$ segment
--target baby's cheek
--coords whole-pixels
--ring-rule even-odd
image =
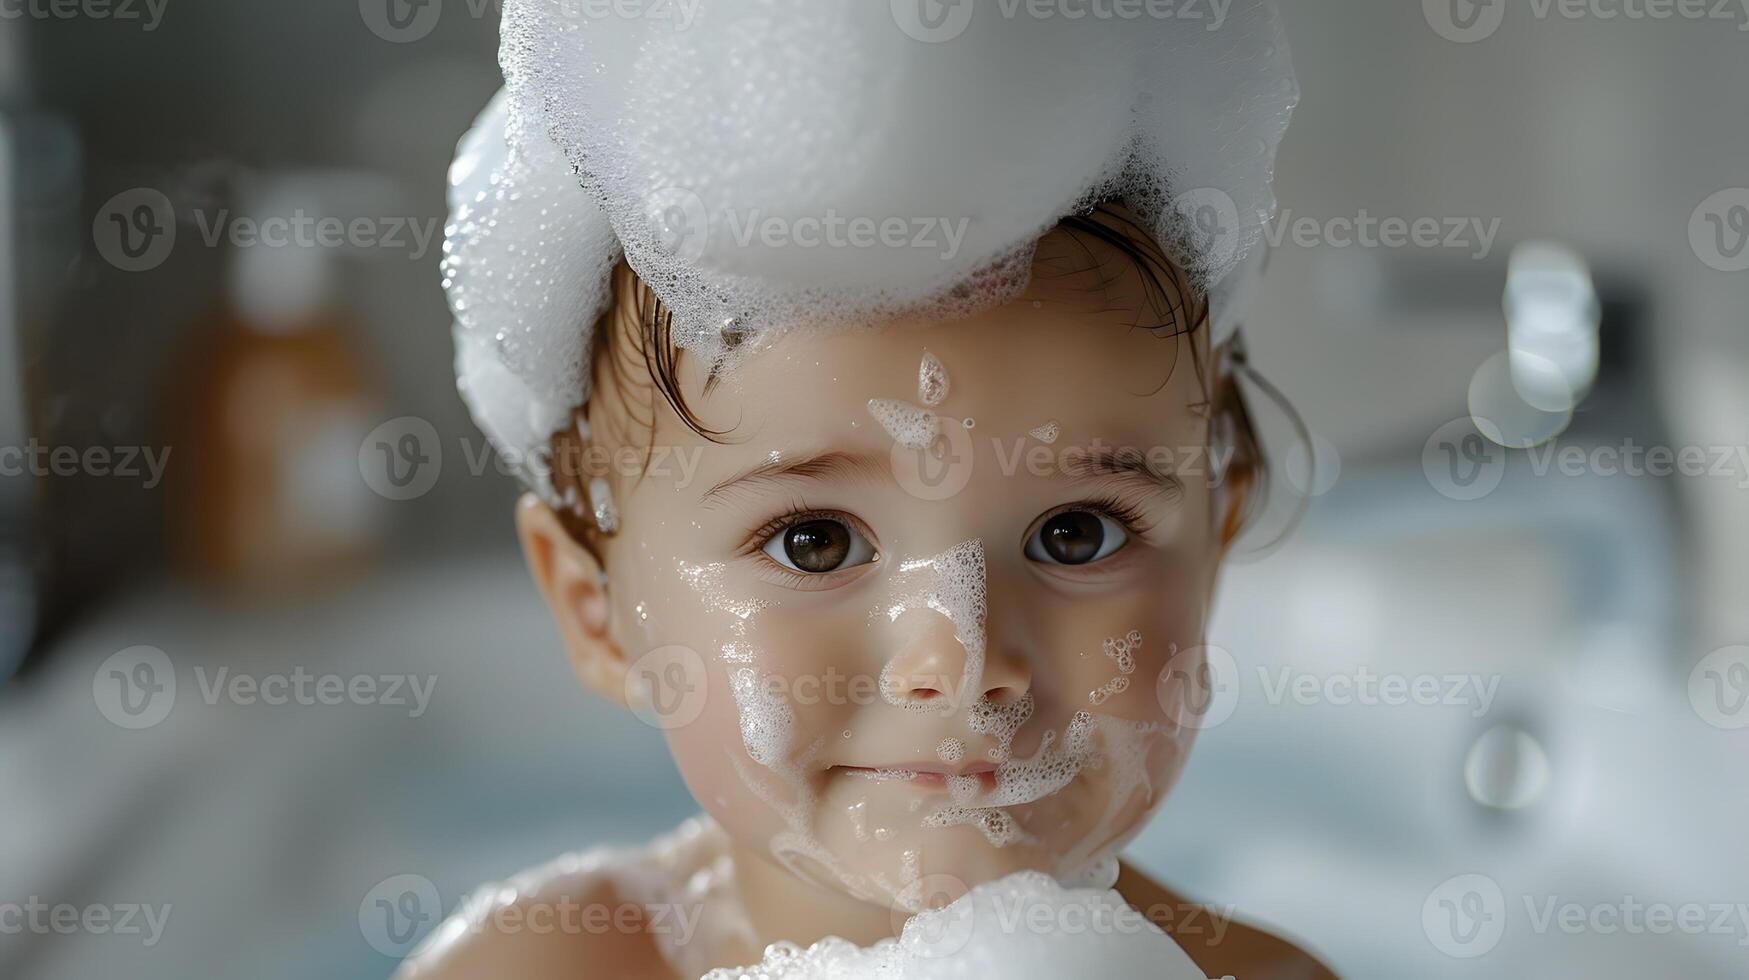
[[[1180,652],[1201,645],[1204,619],[1200,597],[1164,588],[1164,583],[1152,582],[1100,600],[1078,599],[1054,616],[1057,621],[1048,629],[1052,639],[1036,655],[1049,660],[1034,671],[1041,689],[1034,692],[1041,702],[1056,704],[1065,711],[1086,711],[1137,722],[1158,722],[1165,714],[1155,695],[1156,682]]]

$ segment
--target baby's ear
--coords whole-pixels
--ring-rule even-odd
[[[1223,555],[1244,529],[1252,509],[1253,495],[1257,492],[1258,464],[1254,457],[1244,452],[1233,452],[1214,494],[1220,549]]]
[[[552,508],[533,494],[524,494],[516,506],[516,527],[528,567],[558,625],[570,663],[580,680],[593,691],[624,705],[624,680],[628,666],[624,652],[612,637],[609,625],[609,609],[600,560],[572,536]]]
[[[1219,469],[1219,478],[1214,485],[1212,512],[1220,550],[1224,554],[1243,530],[1259,505],[1263,461],[1259,439],[1239,388],[1230,347],[1238,341],[1231,339],[1215,351],[1216,362],[1222,366],[1215,382],[1209,422],[1210,451]]]

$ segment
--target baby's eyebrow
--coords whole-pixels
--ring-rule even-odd
[[[1133,479],[1145,482],[1150,489],[1165,493],[1175,499],[1184,492],[1183,482],[1168,466],[1158,465],[1151,456],[1133,448],[1116,448],[1097,446],[1085,450],[1067,449],[1062,454],[1062,473],[1077,481],[1107,477],[1123,480]]]
[[[791,459],[771,459],[748,468],[718,483],[701,496],[700,505],[706,507],[718,505],[734,492],[795,481],[835,482],[864,481],[890,481],[892,477],[889,453],[849,453],[838,451],[828,451]]]

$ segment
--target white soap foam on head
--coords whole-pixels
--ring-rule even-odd
[[[1148,977],[1157,980],[1206,980],[1204,974],[1173,940],[1110,888],[1067,888],[1039,872],[1022,872],[977,886],[943,908],[920,912],[906,922],[899,936],[863,948],[833,936],[804,949],[788,942],[771,945],[758,965],[713,970],[701,980],[963,980],[974,977],[1026,980],[1075,976]]]
[[[1219,26],[1183,17],[1012,17],[997,4],[977,4],[956,37],[941,38],[898,15],[901,5],[833,0],[697,0],[685,31],[663,17],[578,17],[575,0],[504,0],[501,33],[506,88],[464,143],[452,174],[444,274],[456,320],[459,375],[470,407],[496,444],[532,456],[587,395],[590,327],[608,299],[608,272],[621,255],[673,313],[673,341],[715,365],[766,346],[787,332],[871,324],[899,317],[964,315],[1013,298],[1026,288],[1036,240],[1060,219],[1098,200],[1122,200],[1209,295],[1213,338],[1221,341],[1238,321],[1261,263],[1262,229],[1274,210],[1272,162],[1298,94],[1279,20],[1268,0],[1233,0]],[[886,223],[904,224],[903,236],[877,232]],[[835,222],[849,234],[818,236]]]

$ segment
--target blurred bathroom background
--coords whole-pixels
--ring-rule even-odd
[[[0,977],[41,980],[111,977],[376,978],[471,887],[592,842],[641,840],[693,811],[655,730],[581,692],[513,549],[513,481],[496,470],[453,389],[448,315],[439,283],[445,171],[460,133],[497,86],[495,2],[0,2],[0,911]],[[1231,571],[1209,640],[1231,656],[1237,707],[1204,733],[1182,783],[1128,854],[1170,884],[1295,935],[1346,978],[1749,976],[1749,270],[1749,8],[1700,5],[1355,2],[1285,6],[1304,97],[1278,162],[1279,232],[1262,305],[1246,328],[1253,358],[1309,423],[1314,451],[1282,449],[1279,472],[1311,501],[1293,538]],[[194,667],[230,675],[429,679],[428,700],[287,704],[201,696]],[[1369,676],[1437,686],[1432,699],[1356,696]],[[1264,697],[1281,677],[1315,679],[1311,697]],[[315,245],[272,246],[302,220]]]

